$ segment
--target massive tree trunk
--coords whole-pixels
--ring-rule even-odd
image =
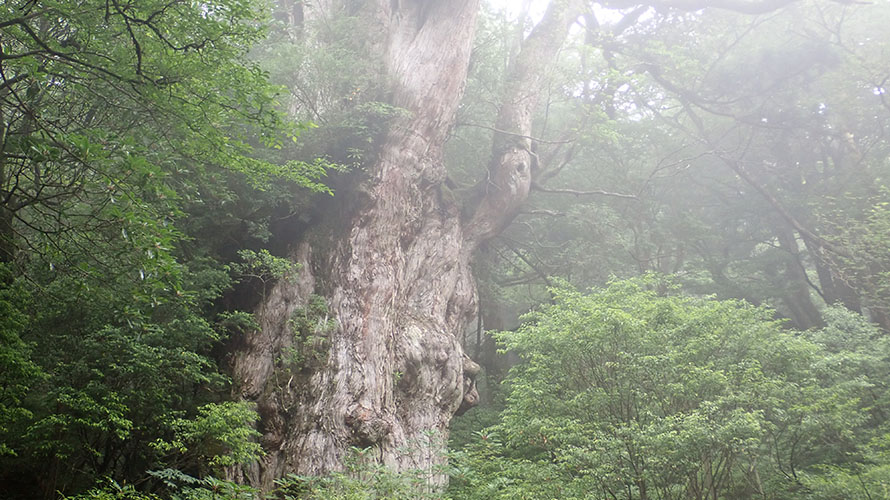
[[[348,192],[339,192],[327,221],[313,228],[292,254],[302,267],[298,277],[278,283],[257,310],[261,328],[247,336],[235,356],[234,375],[242,398],[257,402],[265,457],[251,468],[232,472],[240,479],[269,490],[274,479],[286,473],[317,474],[339,469],[350,446],[371,447],[375,460],[399,470],[431,470],[444,459],[439,450],[453,414],[477,401],[473,377],[479,368],[462,351],[458,335],[474,318],[477,299],[469,262],[478,244],[498,233],[514,216],[529,192],[532,159],[528,138],[542,75],[568,32],[574,10],[567,2],[555,2],[513,63],[512,79],[496,126],[505,131],[493,147],[489,175],[470,217],[461,220],[462,207],[441,187],[445,179],[443,148],[465,84],[479,0],[379,0],[365,4],[363,13],[378,32],[374,48],[384,62],[392,104],[408,112],[391,124],[366,172],[367,179]],[[328,313],[320,306],[314,296],[324,297]]]

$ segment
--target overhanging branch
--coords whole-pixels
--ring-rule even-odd
[[[618,0],[606,2],[605,6],[609,8],[618,9],[631,8],[642,4],[657,8],[687,11],[696,11],[708,8],[713,8],[754,15],[768,13],[779,9],[797,1],[798,0],[762,0],[758,1],[746,0],[650,0],[642,2]]]
[[[560,140],[547,140],[528,135],[525,135],[508,131],[489,126],[479,124],[467,123],[461,122],[463,123],[457,123],[456,126],[465,126],[485,129],[509,136],[532,140],[531,141],[543,144],[570,144],[576,141],[574,139]]]
[[[780,201],[768,190],[760,183],[756,181],[742,165],[737,161],[718,154],[717,156],[734,172],[743,180],[752,187],[765,198],[777,213],[800,234],[803,238],[808,239],[820,246],[836,254],[844,256],[849,256],[849,252],[845,249],[825,239],[811,231],[805,226],[789,211],[785,208],[784,204]]]

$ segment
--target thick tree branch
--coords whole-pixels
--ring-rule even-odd
[[[508,79],[503,102],[493,129],[496,130],[487,177],[478,185],[477,202],[470,219],[465,226],[464,233],[468,251],[472,251],[479,243],[500,233],[513,219],[528,196],[532,180],[532,167],[536,158],[532,150],[532,117],[544,88],[550,65],[554,63],[571,26],[585,9],[578,0],[551,2],[544,16],[523,43],[520,52],[512,62],[508,72]]]

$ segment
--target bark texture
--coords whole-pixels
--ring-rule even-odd
[[[478,244],[494,235],[510,221],[528,194],[531,162],[530,144],[514,135],[531,135],[531,118],[546,66],[540,61],[552,61],[570,26],[573,4],[557,0],[515,60],[511,85],[497,125],[507,130],[493,146],[488,184],[469,219],[461,220],[462,207],[441,188],[446,178],[442,151],[464,88],[479,0],[380,0],[365,4],[363,13],[380,36],[372,42],[384,62],[393,105],[408,112],[390,126],[367,173],[368,178],[349,193],[340,192],[328,221],[314,228],[291,256],[302,266],[298,277],[278,283],[257,310],[261,328],[245,338],[234,359],[234,375],[242,398],[257,402],[265,457],[250,468],[231,471],[234,477],[268,490],[284,473],[317,474],[339,469],[350,446],[373,447],[376,460],[398,470],[415,469],[428,470],[445,460],[439,451],[452,416],[478,401],[473,378],[479,367],[461,350],[460,334],[476,315],[476,291],[469,263]],[[323,297],[328,309],[311,306],[314,296]]]

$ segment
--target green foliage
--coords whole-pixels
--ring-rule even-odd
[[[20,306],[31,301],[28,292],[20,283],[13,286],[0,288],[0,366],[2,366],[2,384],[0,384],[0,456],[17,454],[16,449],[22,447],[20,439],[15,439],[18,434],[15,424],[32,418],[33,414],[22,404],[32,387],[38,385],[45,376],[41,369],[32,359],[32,348],[21,339],[22,333],[27,329],[29,318],[19,310]],[[0,283],[8,282],[11,273],[7,265],[0,264]]]
[[[306,125],[289,122],[276,108],[280,89],[267,83],[267,74],[244,57],[251,45],[265,37],[266,3],[258,1],[174,2],[150,0],[136,2],[39,0],[4,2],[0,8],[3,42],[0,57],[0,318],[0,476],[10,496],[34,495],[48,498],[88,491],[102,477],[147,491],[161,480],[145,471],[169,467],[201,476],[257,457],[254,410],[245,404],[220,403],[230,384],[214,359],[227,335],[255,327],[249,313],[222,310],[220,301],[239,281],[280,279],[295,267],[261,248],[270,240],[270,225],[276,211],[295,211],[295,191],[330,193],[321,182],[331,164],[321,160],[272,161],[278,148],[293,142]],[[118,498],[141,495],[129,487],[108,487],[95,494]]]
[[[429,471],[416,470],[397,473],[373,460],[374,449],[352,448],[345,464],[345,470],[324,476],[302,476],[290,474],[278,481],[276,493],[286,500],[384,500],[442,499],[442,495],[429,485],[430,478]]]
[[[832,256],[833,263],[842,279],[861,291],[863,300],[869,309],[886,318],[890,318],[890,274],[890,213],[890,202],[886,201],[890,195],[890,188],[882,184],[878,189],[878,194],[863,204],[860,200],[853,199],[835,200],[835,210],[826,210],[822,216],[826,224],[832,228],[835,236],[831,239],[844,249],[845,253]],[[858,214],[854,208],[858,205],[864,205],[864,209]]]
[[[165,491],[163,495],[139,491],[131,485],[122,486],[112,480],[107,481],[108,484],[101,488],[97,488],[73,497],[64,497],[68,500],[160,500],[164,499],[175,500],[256,500],[258,493],[256,489],[211,477],[201,479],[193,477],[174,469],[165,469],[157,471],[151,471],[150,475],[162,483]]]
[[[262,249],[258,252],[247,249],[241,249],[237,253],[242,262],[230,264],[231,270],[239,280],[245,280],[259,282],[262,292],[262,296],[265,297],[269,285],[277,280],[292,278],[300,266],[286,258],[274,256],[266,249]]]
[[[113,481],[104,488],[92,490],[88,492],[72,497],[65,497],[71,500],[161,500],[161,497],[150,493],[139,492],[131,485],[122,486]]]
[[[325,297],[316,295],[311,295],[306,306],[294,310],[291,315],[288,324],[294,335],[293,339],[294,345],[284,349],[283,361],[288,364],[290,368],[301,369],[306,368],[309,364],[313,364],[323,361],[327,354],[329,342],[327,337],[336,326],[336,321],[330,314]]]
[[[222,452],[206,453],[199,446],[180,457],[166,457],[147,445],[157,440],[172,440],[180,429],[181,419],[212,399],[228,383],[209,356],[221,336],[192,298],[196,295],[186,287],[176,291],[158,287],[152,295],[142,290],[142,281],[118,275],[101,284],[76,276],[57,276],[40,289],[41,304],[20,309],[30,318],[28,328],[20,333],[22,339],[40,347],[32,357],[47,376],[30,381],[31,390],[22,398],[21,407],[27,410],[9,429],[16,447],[16,457],[3,460],[5,481],[28,477],[21,473],[32,468],[45,478],[55,470],[58,483],[37,483],[41,487],[71,492],[90,485],[95,476],[108,475],[133,481],[154,464],[171,460],[193,468]],[[71,476],[59,469],[64,467],[81,472]],[[221,428],[206,430],[207,439]],[[249,428],[249,419],[237,424]],[[223,433],[214,439],[229,440]]]
[[[169,441],[158,439],[151,446],[164,453],[175,452],[198,455],[200,463],[206,463],[213,467],[221,467],[247,463],[258,458],[262,452],[261,447],[256,441],[260,434],[252,428],[258,417],[251,405],[245,402],[226,402],[221,404],[211,403],[199,407],[197,416],[191,419],[175,418],[169,423],[174,432],[173,439]]]
[[[265,73],[242,58],[250,44],[262,38],[263,3],[240,0],[217,1],[209,11],[199,4],[151,0],[133,4],[45,0],[37,2],[6,2],[0,12],[4,26],[2,108],[3,121],[0,187],[6,202],[3,215],[12,219],[15,235],[4,228],[2,236],[7,245],[45,256],[57,267],[66,263],[70,246],[92,244],[93,267],[112,264],[116,257],[101,251],[107,238],[120,236],[152,260],[162,264],[179,234],[170,226],[171,219],[181,215],[179,203],[188,186],[194,186],[208,164],[244,174],[253,185],[264,186],[285,178],[314,189],[326,189],[315,181],[324,174],[324,165],[277,165],[254,158],[246,133],[260,137],[266,145],[273,145],[280,136],[294,136],[303,127],[286,123],[274,108],[277,89],[267,84]]]
[[[306,306],[298,308],[293,311],[289,320],[289,325],[294,334],[300,336],[305,336],[314,332],[321,333],[328,331],[335,326],[335,320],[330,316],[330,312],[326,300],[323,296],[315,295],[311,295]]]
[[[831,313],[831,326],[808,337],[781,329],[767,311],[734,301],[720,301],[657,293],[671,288],[649,277],[612,284],[587,296],[568,288],[552,289],[554,302],[525,317],[525,323],[517,331],[498,334],[504,346],[523,360],[510,371],[506,407],[498,423],[477,435],[451,484],[455,498],[793,498],[829,484],[824,471],[853,473],[867,464],[877,478],[886,462],[865,458],[870,437],[880,438],[887,404],[887,341],[868,323],[845,311]]]
[[[242,249],[237,252],[243,263],[232,264],[232,271],[239,277],[260,279],[264,282],[284,278],[298,269],[298,265],[285,258],[273,256],[268,250],[264,249],[257,252],[247,249]]]

